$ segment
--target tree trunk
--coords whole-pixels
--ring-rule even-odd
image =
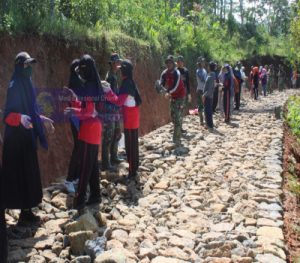
[[[241,24],[244,24],[244,5],[243,0],[238,1],[240,2],[240,10]]]
[[[220,19],[222,22],[223,18],[223,8],[224,0],[220,0]]]

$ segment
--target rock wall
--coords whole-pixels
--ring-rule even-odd
[[[34,66],[33,81],[37,88],[43,90],[49,90],[58,89],[68,84],[69,66],[72,60],[87,52],[93,55],[99,67],[102,78],[107,71],[109,54],[105,39],[100,44],[92,46],[88,43],[82,44],[75,43],[73,46],[65,41],[47,37],[35,36],[27,36],[13,37],[5,35],[0,35],[0,56],[2,62],[0,68],[0,108],[3,109],[5,101],[8,84],[13,71],[15,55],[21,51],[26,51],[38,60],[38,64]],[[131,58],[135,64],[135,77],[141,93],[143,101],[141,108],[141,123],[140,134],[143,135],[167,123],[169,119],[168,102],[163,98],[157,95],[153,87],[154,81],[159,77],[160,71],[160,59],[159,55],[149,54],[142,56],[136,44],[131,47],[123,52],[122,56]],[[50,148],[48,152],[40,151],[39,153],[42,176],[44,185],[47,185],[56,178],[66,175],[72,144],[72,139],[69,124],[67,120],[55,123],[56,133],[49,138],[49,144]],[[2,123],[1,129],[3,135],[4,126]],[[86,50],[92,50],[92,52]]]

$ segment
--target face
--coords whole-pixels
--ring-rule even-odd
[[[182,61],[177,61],[178,68],[179,67],[184,67],[184,62]]]
[[[167,61],[166,64],[167,69],[169,70],[173,70],[175,67],[174,63],[171,61]]]
[[[120,69],[121,66],[121,62],[119,61],[115,61],[117,62],[112,62],[111,65],[111,69],[116,72]]]

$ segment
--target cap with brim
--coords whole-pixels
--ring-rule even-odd
[[[18,64],[28,64],[37,63],[37,60],[34,58],[30,57],[30,55],[26,52],[22,52],[18,53],[15,59],[15,63]]]
[[[109,62],[110,63],[122,62],[122,58],[121,60],[119,56],[117,53],[115,53],[111,55]]]
[[[171,62],[175,64],[174,57],[171,55],[170,55],[165,59],[165,63]]]
[[[177,57],[177,61],[180,62],[180,61],[183,62],[184,61],[184,57],[180,55],[180,56]]]
[[[201,57],[200,56],[197,60],[197,64],[200,64],[205,62],[205,58]]]

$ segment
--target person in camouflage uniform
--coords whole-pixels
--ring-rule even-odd
[[[189,72],[187,68],[185,66],[184,59],[182,55],[179,55],[177,58],[177,68],[181,74],[181,78],[184,84],[184,86],[186,90],[186,94],[184,106],[185,107],[184,114],[188,113],[189,105],[191,103],[192,99],[191,97],[190,86]]]
[[[160,80],[161,85],[166,88],[167,92],[166,91],[165,97],[170,100],[170,108],[171,118],[174,126],[173,139],[174,144],[178,147],[181,145],[182,127],[183,114],[184,104],[186,93],[183,81],[182,81],[180,72],[176,67],[173,55],[172,57],[170,54],[165,61],[165,63],[167,68],[162,72]]]
[[[107,101],[104,104],[104,112],[102,112],[103,129],[102,150],[102,170],[107,170],[114,171],[115,169],[112,165],[119,164],[122,160],[118,156],[118,144],[121,137],[121,116],[119,107]],[[112,91],[116,94],[118,94],[119,87],[118,86],[118,78],[117,73],[120,67],[121,60],[117,53],[112,54],[109,62],[110,68],[106,76],[106,81],[110,84]]]
[[[285,73],[282,65],[279,65],[278,78],[278,87],[279,91],[283,91],[285,87]]]
[[[275,74],[273,65],[270,65],[269,68],[268,72],[268,76],[267,89],[270,94],[274,92],[273,91],[275,83]]]

